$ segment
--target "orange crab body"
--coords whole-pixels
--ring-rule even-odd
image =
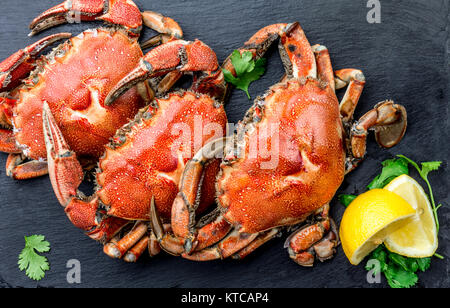
[[[156,89],[151,89],[149,83],[143,79],[112,105],[106,102],[107,95],[114,86],[136,67],[143,56],[142,48],[147,48],[167,42],[174,38],[180,39],[183,34],[178,24],[172,19],[151,11],[141,12],[132,0],[68,0],[44,12],[30,23],[31,35],[56,25],[69,22],[101,20],[115,27],[88,30],[64,43],[47,56],[39,57],[40,52],[57,41],[71,38],[71,33],[62,33],[51,35],[15,53],[0,63],[0,127],[0,151],[10,154],[7,161],[7,175],[17,179],[26,179],[47,174],[46,153],[42,128],[42,107],[44,102],[48,104],[67,141],[83,160],[88,163],[96,161],[103,154],[104,146],[119,128],[135,116],[139,109],[153,97],[155,91],[162,94],[182,76],[178,72],[157,84],[158,80],[152,83]],[[138,41],[143,24],[160,33],[141,45]]]
[[[158,209],[165,218],[169,218],[173,201],[178,192],[179,182],[186,163],[195,153],[195,143],[201,147],[216,136],[224,136],[227,120],[223,106],[207,95],[197,95],[192,92],[172,93],[165,99],[158,99],[144,112],[138,115],[134,122],[119,132],[116,136],[117,143],[109,146],[99,164],[100,171],[97,175],[97,181],[100,188],[97,194],[102,202],[109,207],[108,214],[130,220],[150,220],[150,202],[153,196],[158,203]],[[202,201],[201,210],[213,203],[215,194],[214,181],[219,166],[217,162],[208,166],[202,190],[205,197]],[[205,131],[196,141],[194,131],[213,124],[217,131]],[[185,141],[178,133],[179,128],[185,132],[192,132]]]
[[[60,46],[51,55],[47,57],[45,65],[32,76],[30,82],[34,83],[33,87],[21,89],[14,113],[13,122],[16,129],[15,137],[17,142],[30,159],[46,159],[46,152],[42,127],[42,108],[43,102],[47,102],[68,143],[81,157],[97,158],[104,152],[104,146],[115,133],[117,129],[126,123],[144,106],[144,101],[137,88],[131,89],[112,106],[106,106],[103,101],[111,88],[137,65],[143,54],[137,41],[130,41],[127,35],[120,31],[112,31],[104,29],[99,29],[91,31],[87,31]]]
[[[311,79],[304,82],[293,80],[274,86],[259,105],[264,109],[264,116],[244,138],[245,144],[243,157],[228,166],[224,165],[218,180],[218,201],[226,211],[224,215],[226,220],[240,226],[240,232],[251,233],[260,232],[277,226],[292,225],[301,221],[328,202],[334,195],[344,177],[345,150],[343,144],[343,129],[336,97],[325,87],[321,87],[317,81]],[[278,156],[275,169],[263,167],[274,157],[262,157],[264,153],[259,150],[257,155],[251,155],[250,145],[267,144],[271,153]],[[275,125],[276,131],[270,129],[271,124]],[[279,154],[271,149],[276,147]]]

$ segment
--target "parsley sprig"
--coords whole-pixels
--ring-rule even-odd
[[[425,272],[431,266],[431,258],[408,258],[389,251],[384,245],[380,245],[377,249],[372,252],[369,259],[374,259],[379,261],[380,266],[380,270],[385,276],[390,287],[395,288],[408,288],[414,286],[418,281],[417,271]],[[436,206],[434,197],[428,177],[428,174],[432,171],[438,170],[442,163],[438,161],[426,162],[421,163],[420,168],[417,163],[403,155],[398,155],[397,158],[387,160],[382,163],[383,167],[381,173],[373,179],[371,183],[366,187],[370,190],[384,187],[397,177],[404,174],[409,174],[409,170],[408,166],[411,165],[416,169],[421,177],[427,184],[429,191],[429,196],[433,208],[437,229],[439,232],[438,210],[442,205]],[[339,196],[339,200],[343,205],[347,206],[358,196],[345,194]],[[369,271],[375,269],[373,263],[368,263],[365,268]],[[442,260],[443,257],[438,254],[434,255]]]
[[[19,256],[18,264],[21,271],[26,270],[26,275],[30,278],[37,281],[41,280],[45,275],[45,271],[49,270],[49,264],[47,258],[36,253],[36,251],[40,253],[48,252],[50,249],[50,243],[46,241],[44,235],[33,235],[25,238],[25,247],[22,251]]]
[[[395,288],[408,288],[414,286],[418,281],[418,277],[416,273],[419,271],[425,272],[431,265],[431,258],[408,258],[388,251],[384,245],[380,245],[377,249],[372,252],[370,259],[378,260],[380,265],[379,269],[385,276],[390,287]],[[367,263],[365,269],[369,271],[377,269],[373,263]],[[378,274],[376,271],[374,274]]]
[[[236,78],[228,69],[222,69],[226,81],[232,84],[246,93],[249,100],[251,99],[249,92],[249,86],[252,82],[257,80],[264,74],[265,70],[266,59],[262,58],[257,60],[253,60],[253,56],[251,52],[245,51],[241,54],[239,50],[235,50],[231,56],[231,61],[234,67],[236,74]]]

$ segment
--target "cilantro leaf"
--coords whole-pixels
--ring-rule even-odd
[[[410,269],[410,262],[408,262],[407,258],[403,256],[394,253],[390,253],[388,258],[405,271],[409,271]]]
[[[421,163],[422,169],[421,173],[423,177],[427,177],[429,172],[438,170],[442,163],[441,161],[433,161],[431,162],[427,162]]]
[[[383,166],[381,174],[376,177],[367,187],[369,190],[378,188],[382,188],[384,187],[395,178],[401,175],[405,174],[409,174],[408,165],[407,159],[402,158],[397,159],[393,159],[387,160],[382,163]]]
[[[393,288],[408,288],[413,286],[417,283],[418,279],[417,275],[415,274],[418,270],[425,271],[431,266],[431,258],[408,258],[389,251],[384,245],[379,245],[371,254],[369,260],[374,259],[379,261],[380,265],[379,269],[385,276],[389,285]],[[375,270],[374,266],[370,266],[368,262],[364,268],[368,271]],[[376,271],[372,274],[377,274],[380,272]]]
[[[384,272],[388,282],[391,288],[409,288],[413,286],[417,283],[418,279],[418,277],[415,273],[408,271],[406,271],[402,269],[397,266],[389,266],[387,270]]]
[[[357,196],[348,194],[342,194],[338,196],[339,201],[345,206],[347,207]]]
[[[250,83],[257,80],[264,74],[265,70],[266,59],[253,60],[253,54],[248,51],[243,52],[241,56],[240,50],[236,50],[232,53],[231,60],[234,67],[236,74],[236,78],[228,69],[222,69],[226,81],[233,84],[239,89],[243,90],[247,95],[248,99],[250,99],[249,88]]]
[[[46,241],[44,235],[33,235],[29,237],[25,237],[25,248],[21,252],[19,256],[18,264],[21,271],[26,270],[26,275],[30,278],[34,280],[41,280],[45,275],[45,271],[49,270],[49,264],[47,258],[43,256],[37,254],[36,251],[42,253],[50,251],[50,243]]]
[[[427,258],[422,258],[416,259],[417,264],[419,269],[423,272],[424,272],[430,267],[431,263],[431,258],[429,257]]]

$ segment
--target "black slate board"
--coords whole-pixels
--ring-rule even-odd
[[[381,150],[370,136],[367,158],[360,168],[346,178],[339,192],[361,192],[379,170],[381,161],[401,153],[420,161],[448,159],[447,117],[449,97],[448,89],[449,4],[447,0],[409,1],[382,1],[381,24],[369,24],[366,20],[368,9],[366,0],[314,1],[297,0],[213,1],[206,0],[188,1],[135,1],[141,9],[155,10],[179,20],[187,39],[199,38],[211,46],[221,61],[260,28],[271,23],[300,21],[311,42],[323,44],[329,48],[335,68],[357,67],[365,72],[368,81],[355,116],[360,116],[380,100],[391,98],[407,107],[410,124],[406,136],[400,145],[390,150]],[[8,179],[3,172],[0,178],[0,286],[89,287],[375,287],[386,286],[385,282],[375,285],[368,284],[363,266],[354,267],[349,264],[340,248],[334,259],[310,269],[302,268],[291,262],[282,246],[284,239],[274,240],[244,261],[238,262],[228,260],[206,263],[195,263],[163,254],[153,259],[145,258],[136,264],[128,264],[106,257],[98,244],[86,237],[67,220],[52,191],[47,177],[21,182]],[[41,12],[59,2],[54,0],[2,0],[0,19],[0,60],[49,33],[68,31],[77,34],[85,29],[95,27],[98,23],[68,25],[49,30],[35,38],[27,38],[27,24]],[[440,211],[441,225],[439,253],[445,256],[446,260],[433,259],[431,269],[420,277],[419,287],[449,287],[449,207],[447,162],[444,168],[430,176],[435,188],[435,198],[445,205]],[[39,283],[29,280],[17,267],[17,257],[24,244],[23,235],[44,234],[51,243],[52,249],[48,256],[52,268]],[[275,47],[268,53],[269,63],[266,75],[250,88],[254,97],[279,80],[284,72]],[[238,122],[251,105],[243,92],[235,90],[226,108],[230,122]],[[66,282],[66,262],[70,259],[79,259],[82,268],[81,285],[71,285]],[[344,208],[335,199],[332,203],[333,215],[340,222]],[[0,153],[0,166],[4,165],[7,156]],[[152,31],[146,30],[144,36],[149,37]]]

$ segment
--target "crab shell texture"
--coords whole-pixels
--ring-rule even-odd
[[[107,147],[105,154],[99,162],[99,170],[97,177],[98,188],[97,195],[102,203],[108,208],[108,215],[131,220],[149,220],[151,201],[153,196],[163,218],[169,219],[173,202],[179,190],[179,184],[185,165],[198,149],[209,141],[225,134],[227,119],[223,105],[206,95],[194,93],[190,91],[172,92],[164,98],[155,99],[152,104],[142,110],[136,117],[134,121],[122,128]],[[214,203],[215,193],[215,179],[220,166],[220,160],[216,160],[207,165],[203,181],[199,212]],[[194,131],[200,127],[206,128],[210,125],[216,128],[210,130],[204,129],[200,139]],[[181,134],[189,132],[187,139],[180,135],[179,129],[183,130]]]
[[[336,97],[329,87],[314,78],[306,79],[291,79],[273,86],[250,110],[241,126],[242,146],[237,150],[242,152],[239,158],[223,164],[217,183],[218,201],[224,212],[225,219],[234,225],[239,226],[242,233],[256,233],[278,226],[292,225],[303,221],[310,215],[330,201],[343,180],[344,174],[345,152],[343,142],[343,129]],[[262,151],[258,151],[257,155],[251,155],[250,150],[251,144],[267,144],[267,150],[273,154],[270,158]],[[266,167],[262,163],[269,163]]]
[[[104,101],[111,88],[137,66],[143,54],[137,41],[131,39],[121,30],[97,29],[86,31],[60,45],[49,55],[43,58],[44,64],[34,71],[27,82],[28,85],[21,90],[14,117],[15,138],[23,151],[29,158],[36,159],[46,158],[46,151],[42,127],[42,111],[43,101],[47,102],[70,147],[81,157],[99,158],[104,151],[104,146],[115,133],[121,127],[134,117],[144,105],[144,101],[137,87],[131,89],[111,106],[105,106]]]

